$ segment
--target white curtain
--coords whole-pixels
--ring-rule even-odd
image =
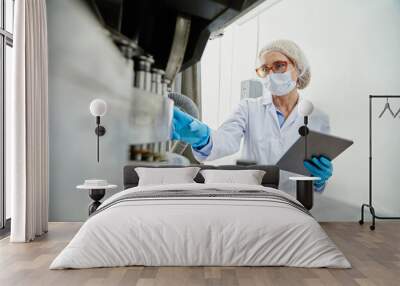
[[[48,87],[48,60],[47,37],[46,7],[45,0],[19,0],[15,2],[14,43],[14,54],[13,93],[9,99],[11,108],[6,112],[7,130],[6,136],[10,136],[8,142],[12,142],[6,148],[8,155],[6,161],[9,176],[11,191],[11,233],[10,242],[26,242],[30,241],[46,232],[48,228]]]

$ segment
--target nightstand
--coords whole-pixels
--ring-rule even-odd
[[[318,177],[314,177],[300,176],[298,177],[289,177],[290,180],[295,181],[296,181],[296,199],[303,204],[304,207],[309,210],[313,207],[313,181],[319,180],[322,178]]]
[[[116,189],[117,185],[108,184],[107,180],[102,180],[92,179],[90,180],[85,180],[85,183],[82,185],[78,185],[76,188],[79,190],[89,190],[89,196],[93,201],[89,206],[88,208],[89,216],[94,212],[97,210],[97,209],[101,204],[100,200],[104,197],[106,190]]]

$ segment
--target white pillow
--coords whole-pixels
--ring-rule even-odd
[[[134,169],[138,175],[139,179],[138,186],[154,185],[177,184],[191,183],[195,183],[194,179],[201,168],[195,167],[169,168],[154,168],[138,167]]]
[[[261,170],[219,170],[207,169],[200,172],[204,178],[206,183],[231,183],[242,184],[257,185],[261,185],[264,176],[266,172]]]

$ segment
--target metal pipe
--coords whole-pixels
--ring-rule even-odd
[[[161,142],[160,149],[160,159],[161,161],[166,159],[166,153],[170,151],[172,142],[171,143],[171,140],[167,141]],[[163,96],[168,97],[168,94],[171,90],[171,80],[165,78],[165,74],[162,79],[162,92],[161,92]]]
[[[134,53],[134,48],[130,45],[127,43],[120,43],[119,47],[121,52],[126,60],[126,62],[129,68],[132,72],[133,73],[132,80],[132,84],[134,87],[135,83],[135,78],[134,59],[133,61]]]
[[[178,15],[176,21],[175,30],[172,44],[169,57],[166,68],[166,73],[165,77],[170,80],[174,80],[176,74],[180,71],[184,57],[183,56],[185,53],[190,33],[191,19],[186,16]]]
[[[154,62],[154,58],[151,56],[145,56],[144,55],[136,57],[136,66],[135,64],[136,69],[135,86],[140,89],[148,91],[151,91],[151,81],[152,77],[151,72],[151,67]],[[152,158],[152,154],[150,154],[151,144],[140,144],[134,148],[135,152],[135,160],[140,161],[145,160],[149,160]]]
[[[144,90],[151,91],[151,67],[154,62],[154,58],[151,56],[143,56],[143,55],[136,58],[136,66],[135,64],[136,71],[136,75],[135,86],[139,88]]]
[[[151,87],[151,91],[154,93],[162,96],[163,94],[163,86],[162,79],[165,74],[164,70],[152,68],[152,75],[151,80],[152,78]],[[153,154],[153,160],[156,161],[160,161],[162,157],[165,157],[165,152],[163,149],[162,143],[161,142],[157,142],[152,145],[150,150]]]
[[[168,96],[169,91],[170,93],[170,88],[171,82],[170,80],[165,78],[166,77],[163,77],[162,82],[162,95],[164,96]]]
[[[165,73],[163,70],[153,68],[152,71],[152,76],[151,91],[157,94],[162,95],[163,93],[163,86],[162,79]]]

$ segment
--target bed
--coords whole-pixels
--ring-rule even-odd
[[[201,169],[239,170],[250,169],[264,170],[265,174],[262,178],[262,185],[204,183],[204,179],[200,173],[195,177],[195,183],[143,186],[138,186],[139,178],[135,170],[138,165],[124,167],[124,190],[107,199],[94,214],[90,216],[75,236],[50,265],[50,269],[112,267],[136,265],[153,266],[276,266],[350,268],[350,264],[343,254],[331,240],[310,213],[293,197],[277,189],[279,182],[279,169],[275,166],[216,166],[199,165]]]

